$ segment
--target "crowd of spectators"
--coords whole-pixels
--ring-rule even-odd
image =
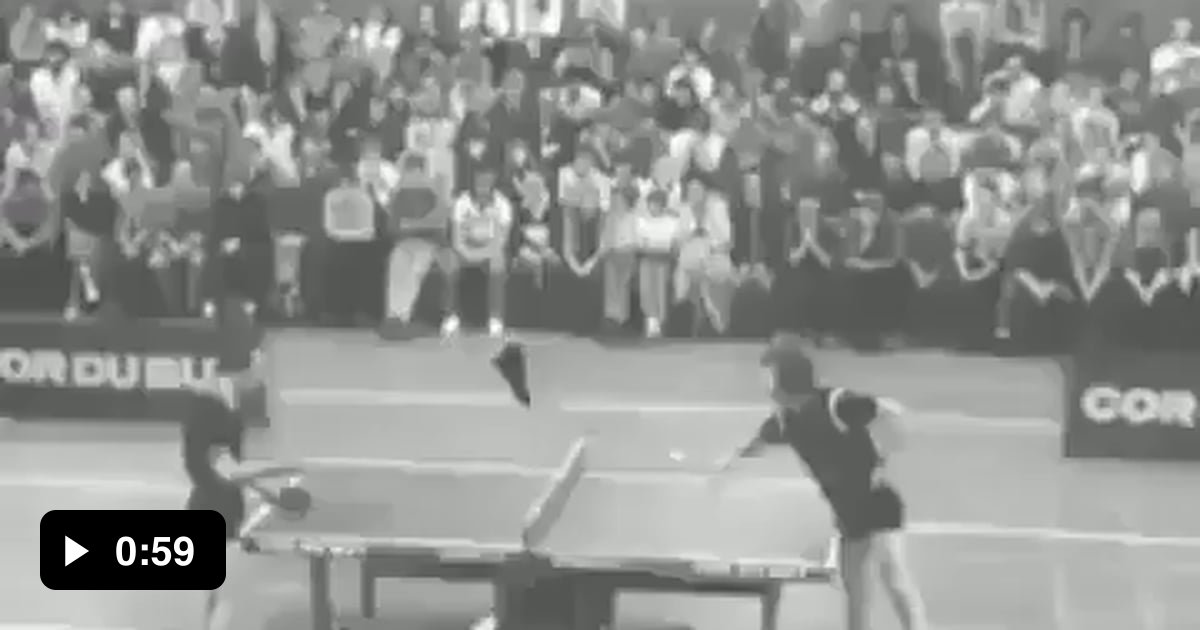
[[[70,4],[28,3],[11,21],[0,53],[0,140],[6,145],[0,204],[0,305],[3,309],[148,316],[211,315],[215,300],[234,297],[264,319],[380,326],[387,336],[405,337],[430,326],[452,335],[467,321],[500,335],[507,326],[557,329],[585,335],[760,336],[781,328],[867,350],[905,343],[984,351],[1058,352],[1087,339],[1144,348],[1200,347],[1200,113],[1190,103],[1200,84],[1200,48],[1183,18],[1166,42],[1146,42],[1140,15],[1130,12],[1111,35],[1091,33],[1092,16],[1073,8],[1054,29],[1026,3],[944,2],[938,25],[921,25],[898,3],[876,31],[852,8],[832,42],[805,36],[795,1],[764,0],[751,37],[723,38],[715,20],[696,33],[674,33],[665,17],[625,14],[624,4],[610,0],[463,0],[452,12],[444,2],[417,2],[412,15],[393,16],[380,5],[351,20],[322,3],[301,19],[286,19],[264,1],[167,0],[139,14],[115,0],[100,15],[86,15]]]

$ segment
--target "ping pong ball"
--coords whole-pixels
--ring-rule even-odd
[[[687,456],[682,451],[678,450],[671,450],[668,454],[671,460],[678,462],[683,461]]]

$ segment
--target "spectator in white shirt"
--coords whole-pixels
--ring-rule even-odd
[[[262,121],[250,121],[246,126],[244,132],[245,137],[255,142],[259,149],[258,154],[262,161],[262,165],[274,185],[287,187],[299,185],[299,167],[295,159],[294,148],[296,136],[294,127],[269,107]]]
[[[60,42],[73,50],[81,50],[90,43],[90,26],[87,20],[75,8],[67,6],[61,9],[55,17],[44,22],[44,29],[47,42]]]
[[[50,138],[56,140],[64,137],[68,123],[77,110],[76,99],[81,78],[78,68],[70,61],[68,48],[62,42],[52,42],[47,45],[46,54],[46,65],[35,70],[30,79],[30,90],[34,104]]]
[[[509,13],[509,5],[503,0],[466,0],[459,6],[459,29],[463,32],[478,30],[486,38],[502,38],[508,36],[511,30],[511,21]]]
[[[683,51],[683,57],[680,63],[670,70],[666,78],[665,85],[671,86],[684,79],[689,81],[699,102],[706,103],[712,97],[715,87],[715,81],[711,70],[702,63],[701,52],[697,45],[687,45]]]
[[[495,172],[483,171],[475,174],[473,190],[461,194],[453,204],[451,222],[452,245],[459,263],[447,271],[449,280],[446,292],[446,315],[442,325],[443,335],[455,335],[462,326],[457,302],[460,288],[458,283],[462,266],[481,267],[488,276],[487,301],[489,315],[488,329],[491,336],[501,336],[504,330],[505,291],[507,276],[507,243],[514,216],[511,202],[495,188]]]

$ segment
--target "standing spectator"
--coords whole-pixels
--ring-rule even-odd
[[[83,311],[89,311],[97,307],[109,288],[107,266],[111,261],[117,214],[117,203],[100,179],[91,172],[82,171],[71,185],[66,186],[61,199],[62,209],[67,235],[67,254],[71,264],[71,284],[65,316],[70,320]]]
[[[496,176],[493,171],[476,172],[473,191],[460,195],[454,203],[451,220],[452,245],[458,256],[458,264],[451,266],[447,295],[447,314],[442,325],[443,335],[456,335],[461,325],[459,302],[461,287],[459,282],[464,267],[481,269],[487,277],[488,332],[493,336],[499,336],[504,332],[505,287],[508,263],[506,255],[509,234],[513,221],[513,210],[510,202],[495,187]]]
[[[259,192],[249,190],[242,182],[233,182],[217,200],[213,210],[213,227],[210,249],[214,254],[210,263],[214,271],[217,295],[213,296],[222,301],[233,299],[241,303],[247,313],[253,314],[261,311],[267,300],[270,289],[272,272],[270,257],[273,247],[267,213],[266,200]],[[206,315],[215,313],[214,304],[205,305]]]
[[[647,195],[645,209],[639,213],[635,225],[639,261],[637,273],[640,304],[645,319],[644,332],[647,338],[654,339],[662,336],[662,327],[668,311],[672,259],[683,232],[682,222],[674,209],[669,207],[667,194],[660,190],[654,190]]]
[[[604,281],[604,334],[617,335],[630,319],[630,302],[637,265],[637,260],[635,247],[637,243],[636,222],[642,200],[650,191],[650,186],[642,186],[635,180],[631,166],[626,163],[617,166],[610,201],[611,205],[605,218],[604,250],[605,250],[603,275]]]
[[[133,54],[136,46],[136,38],[138,31],[138,17],[131,13],[123,0],[110,0],[106,5],[105,11],[95,18],[91,26],[91,33],[97,40],[101,41],[111,50],[119,54],[128,56]],[[199,3],[205,0],[194,0]]]
[[[539,166],[530,161],[526,168],[512,174],[515,199],[519,201],[513,231],[514,270],[509,279],[509,293],[515,297],[508,305],[510,319],[518,326],[544,327],[553,323],[552,310],[560,306],[554,301],[553,284],[562,276],[562,259],[555,250],[551,235],[551,218],[549,214],[551,199],[549,188]]]
[[[360,181],[352,170],[342,178],[341,183],[326,194],[324,209],[324,232],[329,245],[326,252],[322,295],[325,299],[325,313],[340,325],[356,321],[363,322],[371,315],[371,306],[379,290],[373,281],[378,275],[376,249],[375,203],[365,182]]]
[[[62,140],[65,136],[68,123],[77,110],[77,97],[81,78],[78,68],[70,59],[70,51],[61,41],[51,41],[46,48],[46,66],[34,70],[30,79],[30,88],[34,104],[45,127],[47,135],[54,140]]]
[[[1009,245],[1013,230],[1013,219],[1005,204],[1006,195],[997,180],[984,178],[972,191],[969,204],[957,222],[955,260],[957,274],[961,282],[957,341],[964,350],[975,351],[989,349],[997,337],[1008,339],[1007,313],[997,314],[997,305],[1000,301],[1003,281],[1002,267],[1006,254],[1011,256],[1018,244]],[[1038,276],[1055,270],[1043,270],[1040,261],[1027,257],[1029,270],[1014,272],[1020,284],[1040,299],[1044,293],[1048,299],[1052,289],[1051,276]],[[1045,220],[1031,224],[1034,236],[1050,238],[1057,235]]]
[[[960,207],[962,202],[960,176],[960,140],[957,133],[945,125],[943,115],[939,110],[926,110],[923,122],[909,131],[905,141],[905,163],[908,176],[917,188],[917,198],[920,202],[931,204],[941,212],[951,212]]]
[[[840,262],[841,247],[840,236],[831,221],[822,219],[819,198],[806,197],[799,200],[785,218],[783,236],[785,262],[775,281],[780,311],[777,325],[784,330],[811,334],[822,340],[832,333],[835,314],[834,308],[834,266]]]
[[[720,192],[707,189],[699,180],[693,179],[687,183],[686,202],[680,221],[682,234],[673,282],[675,303],[689,302],[700,309],[695,315],[702,318],[719,335],[728,330],[731,305],[735,286],[733,268],[730,258],[732,239],[728,202]]]
[[[562,323],[570,331],[582,334],[593,334],[603,318],[601,272],[598,267],[603,255],[604,212],[611,206],[612,185],[608,178],[597,166],[596,154],[589,148],[580,147],[576,152],[574,163],[560,169],[558,180],[559,191],[558,198],[559,210],[562,214],[562,255],[566,268],[565,277],[558,298],[563,301],[562,315],[568,320]]]

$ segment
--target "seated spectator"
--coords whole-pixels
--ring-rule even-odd
[[[366,183],[358,179],[355,169],[343,175],[341,183],[326,194],[324,208],[324,230],[328,245],[322,282],[325,312],[336,324],[365,323],[374,315],[373,308],[378,292],[379,261],[377,255],[375,202]]]
[[[1045,354],[1065,350],[1072,345],[1074,328],[1071,314],[1076,298],[1070,255],[1058,224],[1057,208],[1050,206],[1036,206],[1011,229],[1011,241],[1007,250],[999,310],[1000,324],[997,336],[1010,343],[1012,348],[1022,353]],[[987,308],[996,309],[993,301]]]
[[[554,324],[553,310],[561,307],[554,299],[553,285],[563,274],[563,262],[551,239],[550,192],[540,169],[532,162],[527,168],[512,175],[515,200],[519,202],[513,228],[513,271],[509,278],[510,294],[516,298],[508,303],[509,316],[514,325],[544,328]]]
[[[319,292],[322,282],[306,283],[302,268],[302,257],[308,247],[317,247],[313,251],[319,254],[321,241],[314,238],[322,233],[323,204],[328,192],[339,183],[341,177],[336,167],[329,158],[329,145],[313,138],[304,138],[301,142],[299,161],[299,178],[297,186],[277,188],[272,191],[270,202],[271,224],[275,241],[275,289],[278,313],[288,319],[295,319],[303,310],[313,314],[323,312]]]
[[[488,331],[493,337],[504,333],[505,286],[508,270],[507,245],[514,214],[511,203],[495,187],[496,177],[494,171],[483,171],[475,174],[473,191],[461,194],[454,202],[451,219],[451,242],[459,260],[449,269],[450,279],[447,294],[447,314],[442,325],[443,335],[456,335],[461,325],[459,309],[459,282],[464,267],[481,269],[487,276]]]
[[[29,169],[11,169],[6,172],[6,186],[0,197],[0,242],[3,248],[0,257],[6,296],[12,310],[29,311],[61,311],[65,303],[65,283],[61,273],[64,267],[62,253],[58,246],[61,221],[59,208],[42,177]]]
[[[1115,279],[1112,325],[1107,331],[1113,345],[1128,349],[1167,349],[1178,340],[1180,305],[1178,286],[1172,282],[1172,264],[1170,251],[1165,237],[1162,213],[1156,208],[1147,207],[1137,211],[1133,223],[1127,260]]]
[[[818,339],[826,338],[833,333],[836,313],[833,307],[835,279],[832,273],[843,249],[840,237],[832,221],[822,219],[819,198],[805,197],[798,201],[784,219],[782,237],[785,260],[775,279],[776,297],[778,305],[777,326],[785,330],[814,335]]]
[[[881,350],[887,341],[892,341],[903,321],[897,315],[907,300],[908,285],[905,270],[901,267],[900,232],[893,213],[884,207],[882,198],[876,193],[861,193],[856,196],[856,203],[851,209],[847,223],[844,289],[844,296],[839,302],[839,311],[848,324],[849,341],[856,347],[866,350]]]
[[[393,244],[389,254],[386,305],[386,336],[404,337],[412,334],[413,311],[427,275],[433,268],[444,274],[457,262],[448,241],[449,223],[449,199],[439,195],[437,182],[429,176],[424,156],[414,152],[402,156],[397,188],[390,205],[390,234]]]
[[[922,205],[912,210],[903,220],[904,263],[911,276],[912,293],[907,306],[907,331],[912,341],[918,344],[939,346],[954,343],[953,332],[958,314],[954,308],[953,299],[955,292],[960,290],[958,273],[954,262],[955,238],[952,218],[937,213],[932,206]]]

